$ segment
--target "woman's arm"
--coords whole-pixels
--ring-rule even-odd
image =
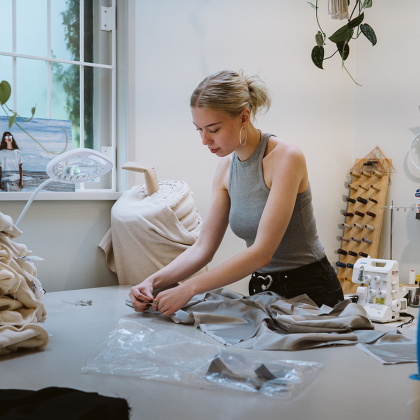
[[[226,189],[223,186],[223,178],[229,169],[229,164],[228,160],[222,160],[217,168],[213,184],[212,199],[208,214],[205,219],[199,236],[196,242],[168,265],[149,277],[138,285],[132,287],[129,295],[134,307],[138,311],[142,311],[151,305],[147,303],[153,300],[152,290],[161,289],[170,286],[193,275],[211,261],[221,242],[226,231],[228,223],[230,204],[230,199]]]
[[[161,292],[156,298],[158,302],[157,308],[166,316],[171,315],[186,304],[194,295],[225,286],[241,279],[269,264],[283,237],[292,215],[296,200],[297,193],[302,182],[307,182],[307,173],[305,159],[302,153],[297,147],[290,145],[284,145],[280,148],[276,148],[271,163],[272,184],[269,196],[258,227],[257,235],[253,245],[214,269],[199,275],[175,288]]]

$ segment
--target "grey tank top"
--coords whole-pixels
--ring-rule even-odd
[[[230,169],[228,190],[231,202],[229,218],[230,227],[235,234],[246,241],[247,248],[251,246],[255,240],[259,223],[270,192],[264,181],[262,163],[268,140],[273,134],[265,133],[256,149],[249,159],[242,162],[233,152]],[[315,217],[313,213],[311,189],[310,184],[307,190],[298,194],[296,200],[292,216],[283,238],[270,263],[257,271],[263,273],[269,273],[294,269],[314,262],[324,257],[325,252],[317,234]]]

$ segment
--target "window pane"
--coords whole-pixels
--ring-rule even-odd
[[[85,146],[93,149],[102,152],[101,148],[105,146],[111,148],[112,140],[111,91],[112,74],[110,69],[92,68],[85,67],[84,99],[85,119],[84,118],[85,130]],[[85,183],[85,188],[111,188],[112,171],[91,183]]]
[[[51,3],[51,42],[52,56],[56,58],[77,61],[79,61],[80,55],[80,0],[53,0]],[[91,1],[85,1],[88,5]]]
[[[57,63],[51,63],[52,80],[51,99],[51,119],[70,120],[71,122],[72,130],[73,148],[80,148],[80,83],[79,66]]]
[[[16,15],[17,21],[16,34],[17,38],[16,51],[17,53],[35,56],[47,56],[48,25],[47,22],[47,0],[16,0]]]
[[[13,28],[11,23],[13,22],[12,7],[12,0],[0,0],[0,4],[1,16],[3,24],[0,27],[0,51],[8,52],[12,52],[12,42]],[[4,24],[4,22],[8,22],[11,24]]]
[[[45,61],[17,58],[17,79],[16,83],[17,101],[17,111],[20,116],[26,117],[30,117],[32,107],[36,106],[35,118],[48,118],[47,99],[47,89],[48,85],[47,70],[47,64]]]
[[[2,80],[6,81],[11,85],[12,89],[13,90],[13,85],[12,74],[13,76],[12,67],[12,57],[4,56],[0,56],[1,81]],[[14,109],[13,102],[13,91],[10,98],[6,104],[10,109]],[[4,112],[3,107],[0,107],[0,115],[6,115],[5,110]]]

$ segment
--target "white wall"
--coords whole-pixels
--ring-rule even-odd
[[[345,173],[352,165],[354,90],[353,82],[341,69],[339,57],[327,61],[323,72],[311,63],[311,53],[318,29],[314,10],[305,2],[278,0],[206,0],[156,0],[136,2],[136,77],[135,81],[136,107],[136,161],[155,165],[159,179],[180,179],[186,181],[194,192],[198,209],[205,215],[209,206],[212,178],[219,159],[201,145],[200,138],[193,126],[189,106],[189,97],[199,82],[211,72],[225,68],[237,70],[243,67],[248,71],[257,73],[265,79],[272,93],[273,105],[268,114],[260,117],[256,126],[298,145],[305,153],[309,170],[319,234],[331,261],[337,260],[334,250],[340,245],[336,238],[341,232],[336,226],[343,221],[339,210],[345,207],[342,198]],[[217,265],[244,248],[244,244],[229,231],[212,264]],[[341,25],[327,18],[325,6],[321,20],[324,31],[330,34]],[[246,294],[246,282],[231,287]],[[354,72],[352,55],[348,61],[349,70]],[[137,184],[145,182],[140,174],[136,179]],[[329,45],[328,53],[334,52]]]
[[[374,2],[373,8],[367,11],[365,21],[373,27],[377,35],[378,43],[374,48],[366,39],[359,39],[356,55],[356,80],[364,86],[355,88],[354,135],[354,158],[361,158],[378,145],[386,156],[391,159],[397,172],[391,175],[387,206],[393,201],[395,206],[412,206],[414,202],[414,194],[416,189],[420,188],[420,171],[413,166],[408,155],[409,147],[415,135],[420,132],[419,92],[420,84],[420,28],[418,24],[420,13],[420,3],[415,0],[406,0],[395,7],[395,3],[386,1]],[[414,212],[394,211],[392,258],[398,260],[400,268],[400,281],[407,281],[409,269],[414,269],[420,274],[419,248],[420,244],[420,220],[415,220]],[[390,258],[390,212],[386,210],[379,252],[379,257]]]
[[[103,251],[97,246],[110,225],[110,212],[113,202],[109,201],[99,200],[97,201],[34,201],[18,227],[23,231],[23,235],[15,239],[16,242],[25,244],[34,255],[44,258],[44,261],[36,261],[37,275],[47,293],[57,291],[116,285],[118,282],[115,274],[110,271],[106,265]],[[0,212],[9,215],[16,221],[26,203],[22,200],[13,202],[0,202]]]

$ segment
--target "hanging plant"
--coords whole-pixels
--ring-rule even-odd
[[[313,62],[318,68],[323,69],[323,62],[333,57],[338,52],[341,58],[342,66],[356,84],[360,86],[353,78],[345,66],[345,62],[350,53],[350,48],[349,44],[352,39],[357,39],[362,34],[370,41],[373,47],[377,42],[377,37],[372,27],[368,24],[364,22],[364,10],[372,7],[372,0],[357,0],[350,17],[348,13],[348,7],[350,4],[350,0],[327,0],[332,3],[329,9],[329,13],[333,19],[346,19],[349,21],[329,37],[328,40],[335,44],[336,51],[331,56],[324,58],[325,54],[325,48],[327,36],[321,27],[318,18],[318,0],[316,0],[316,4],[309,2],[307,3],[315,9],[316,19],[320,31],[315,35],[316,46],[312,49],[311,57]],[[358,15],[352,18],[356,10],[358,10]]]

